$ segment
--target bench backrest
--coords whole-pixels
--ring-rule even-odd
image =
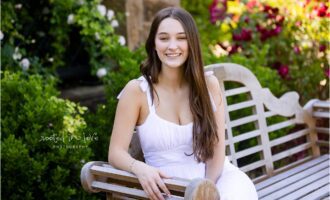
[[[219,81],[223,96],[223,101],[225,105],[226,129],[226,153],[232,163],[250,176],[254,182],[258,182],[266,178],[295,166],[312,158],[320,155],[320,148],[316,145],[317,135],[315,131],[315,121],[305,109],[301,107],[298,101],[300,96],[295,92],[289,92],[278,98],[271,93],[268,88],[263,88],[253,73],[247,68],[237,64],[229,63],[220,63],[206,66],[205,71],[212,71]],[[139,143],[138,137],[134,133],[130,148],[130,152],[132,156],[138,159],[143,160],[141,149]]]
[[[205,71],[213,71],[215,76],[218,78],[222,92],[226,111],[226,153],[229,157],[232,163],[237,166],[257,182],[282,171],[297,165],[320,154],[319,149],[315,142],[317,139],[317,135],[314,130],[315,122],[309,115],[300,105],[298,101],[300,96],[295,92],[288,92],[278,99],[266,88],[262,88],[259,82],[252,72],[246,68],[237,64],[227,63],[208,65]]]

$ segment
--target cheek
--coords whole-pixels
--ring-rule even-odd
[[[155,49],[158,51],[164,50],[166,47],[167,46],[163,43],[165,42],[157,41],[156,39],[155,44]]]

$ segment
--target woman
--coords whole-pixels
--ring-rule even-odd
[[[120,95],[109,148],[109,161],[114,167],[134,173],[138,178],[144,190],[151,199],[164,199],[161,190],[166,194],[171,195],[161,178],[179,177],[191,179],[199,177],[205,177],[216,183],[222,200],[253,200],[258,198],[253,184],[247,176],[237,168],[231,164],[225,156],[224,106],[221,100],[220,88],[216,77],[211,74],[204,75],[198,32],[197,28],[191,15],[180,8],[170,7],[159,11],[154,18],[146,44],[146,49],[148,56],[147,60],[141,66],[141,72],[143,76],[136,80],[131,80],[125,87]],[[140,140],[145,159],[145,163],[134,159],[129,155],[128,150],[135,126]]]

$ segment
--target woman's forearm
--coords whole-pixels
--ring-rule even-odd
[[[130,172],[132,172],[132,168],[136,161],[127,151],[121,150],[111,150],[110,152],[109,150],[108,161],[113,167]]]
[[[222,172],[224,163],[224,159],[220,158],[213,158],[206,162],[206,167],[205,178],[212,180],[215,184],[216,183],[220,176]]]

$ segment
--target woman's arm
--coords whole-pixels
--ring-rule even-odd
[[[161,178],[169,178],[157,169],[148,165],[143,162],[136,160],[128,153],[129,145],[131,141],[133,132],[139,118],[140,112],[145,94],[141,91],[139,86],[140,82],[136,80],[131,80],[125,87],[118,103],[109,147],[108,159],[109,163],[115,167],[135,174],[138,178],[140,183],[144,190],[151,199],[164,200],[164,199],[158,187],[160,187],[166,194],[170,195],[170,193],[163,182]]]
[[[214,151],[214,155],[212,159],[209,159],[206,163],[206,172],[205,177],[211,180],[216,183],[222,172],[225,158],[225,126],[224,103],[222,100],[221,96],[221,92],[218,80],[215,76],[212,75],[207,77],[207,85],[216,106],[216,111],[214,112],[215,118],[217,124],[219,141],[215,147]]]

